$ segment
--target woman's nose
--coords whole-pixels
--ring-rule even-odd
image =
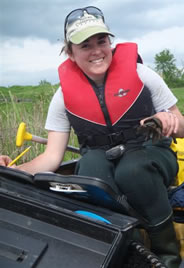
[[[95,54],[99,54],[101,51],[99,46],[98,45],[94,45],[93,48],[92,52]]]

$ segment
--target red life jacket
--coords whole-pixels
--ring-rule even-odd
[[[137,45],[133,43],[125,43],[117,45],[112,62],[108,71],[108,75],[105,87],[105,98],[108,111],[113,125],[126,113],[137,99],[143,88],[143,83],[139,78],[136,71],[137,57]],[[63,92],[65,105],[68,112],[86,120],[102,125],[107,125],[97,97],[92,87],[83,73],[77,65],[69,59],[59,66],[59,74],[61,85]],[[122,98],[121,95],[125,94]],[[91,109],[88,107],[94,107]]]
[[[152,103],[149,90],[145,88],[136,71],[138,55],[137,50],[137,45],[134,43],[125,43],[116,45],[111,64],[109,68],[104,90],[104,104],[102,105],[99,100],[92,85],[76,63],[71,61],[70,59],[67,60],[59,66],[59,76],[64,98],[65,105],[70,122],[78,137],[83,135],[84,136],[104,135],[110,132],[113,133],[128,127],[132,129],[132,124],[127,127],[126,121],[124,123],[124,118],[132,122],[136,118],[137,121],[133,123],[133,125],[139,124],[140,119],[151,115],[153,111]]]

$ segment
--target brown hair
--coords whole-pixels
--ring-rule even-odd
[[[64,51],[65,55],[66,53],[67,55],[72,53],[72,44],[69,40],[69,42],[67,42],[66,38],[64,41],[64,45],[62,47],[59,55],[61,55]]]

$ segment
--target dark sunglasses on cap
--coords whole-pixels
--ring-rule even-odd
[[[105,21],[104,16],[101,10],[100,9],[93,6],[88,6],[88,7],[76,9],[70,12],[66,17],[64,25],[64,30],[65,36],[66,38],[66,28],[75,21],[79,19],[84,16],[84,11],[85,11],[89,14],[95,16],[97,18],[102,18],[104,22]]]

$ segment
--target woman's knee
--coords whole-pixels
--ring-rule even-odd
[[[116,168],[115,173],[115,180],[117,184],[123,184],[121,183],[128,184],[126,183],[130,184],[131,182],[136,183],[136,181],[139,181],[143,175],[143,171],[145,172],[144,166],[143,168],[142,165],[137,162],[129,162],[127,163],[122,163]]]
[[[86,174],[84,175],[95,176],[101,178],[105,178],[105,176],[109,176],[109,172],[111,175],[112,171],[112,167],[111,163],[107,160],[105,156],[105,152],[102,150],[97,149],[95,150],[88,150],[82,157],[79,161],[77,169],[77,173],[81,175]]]

